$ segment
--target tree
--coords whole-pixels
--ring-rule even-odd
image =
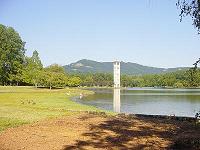
[[[39,57],[39,53],[35,50],[32,55],[31,57],[26,57],[25,60],[25,66],[23,72],[23,78],[24,82],[35,85],[36,89],[38,85],[40,72],[43,68],[43,66]]]
[[[175,83],[173,87],[178,88],[183,88],[184,86],[182,82],[179,81]]]
[[[25,42],[23,42],[19,34],[11,27],[7,27],[1,24],[0,25],[0,82],[4,85],[13,84],[13,82],[21,80],[19,79],[15,78],[20,76],[24,60],[25,54],[25,50],[24,45],[25,47]]]
[[[195,87],[200,86],[200,72],[197,66],[198,64],[199,62],[200,64],[200,57],[199,60],[197,60],[193,65],[195,66],[191,68],[187,71],[187,73],[189,81],[189,85],[192,87]]]
[[[34,64],[37,70],[38,69],[39,70],[43,68],[43,66],[39,56],[39,54],[36,49],[35,52],[34,50],[31,58],[31,60]]]
[[[45,68],[46,72],[47,71],[58,73],[62,73],[65,74],[65,71],[63,67],[57,64],[53,64]]]
[[[80,85],[81,83],[81,79],[79,77],[73,76],[75,77],[72,77],[68,79],[68,84],[67,82],[68,86],[72,87],[76,87]]]
[[[192,18],[193,24],[197,29],[199,35],[200,33],[200,0],[178,0],[177,4],[176,4],[180,10],[181,11],[180,13],[180,17],[181,17],[180,21],[182,21],[182,18],[186,16],[191,16]]]
[[[59,64],[54,64],[52,65],[51,65],[45,68],[42,74],[42,79],[39,81],[43,81],[40,83],[42,84],[49,87],[51,90],[52,88],[53,87],[62,87],[66,86],[66,85],[68,81],[68,80],[63,67],[58,65]]]
[[[83,79],[82,84],[84,86],[93,86],[94,84],[93,76],[88,74],[89,75],[85,75],[87,76]]]

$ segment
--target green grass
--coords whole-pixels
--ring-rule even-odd
[[[66,115],[72,115],[78,113],[75,111],[101,111],[93,106],[88,106],[76,103],[70,100],[71,97],[79,95],[81,93],[85,94],[83,95],[93,94],[93,92],[79,89],[75,88],[57,89],[50,90],[48,89],[42,89],[31,87],[22,87],[0,86],[0,132],[10,127],[15,127],[23,124],[30,123],[44,119],[56,117]]]

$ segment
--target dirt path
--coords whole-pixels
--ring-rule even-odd
[[[188,139],[199,139],[200,135],[200,129],[194,126],[188,122],[168,120],[166,119],[153,119],[138,117],[129,118],[127,117],[104,117],[99,115],[95,115],[91,114],[82,113],[75,116],[69,116],[61,118],[49,120],[32,124],[33,125],[26,125],[15,128],[8,129],[0,134],[0,150],[58,150],[62,149],[66,150],[77,149],[142,149],[167,149],[172,146],[176,140],[176,146],[180,147],[183,146],[192,146],[190,145],[182,145],[185,143],[180,143],[180,141],[186,141],[186,144]]]

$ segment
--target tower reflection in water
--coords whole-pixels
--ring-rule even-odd
[[[114,89],[113,98],[113,111],[119,113],[120,113],[120,89]]]

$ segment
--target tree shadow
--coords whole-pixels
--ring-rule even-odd
[[[88,132],[82,134],[83,138],[75,141],[75,144],[71,145],[66,145],[63,150],[82,149],[138,149],[142,149],[146,148],[151,149],[171,149],[172,144],[178,134],[187,129],[181,124],[183,123],[174,123],[174,121],[163,119],[152,119],[144,117],[136,117],[132,118],[125,116],[118,116],[116,117],[109,117],[104,121],[100,123],[95,125],[91,124]],[[89,117],[79,118],[82,120],[88,119],[91,117],[94,117],[94,114]]]

